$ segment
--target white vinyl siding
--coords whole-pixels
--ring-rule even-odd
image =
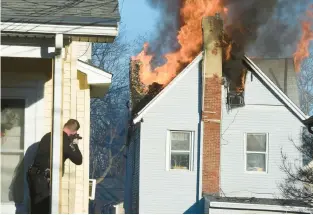
[[[139,202],[139,213],[178,214],[182,214],[197,207],[196,203],[197,193],[197,162],[200,157],[197,151],[199,147],[198,137],[199,127],[199,80],[199,64],[195,64],[190,67],[190,71],[178,81],[175,84],[172,88],[154,103],[144,116],[141,124],[140,137],[140,149]],[[193,139],[194,148],[192,155],[194,160],[193,171],[185,170],[167,170],[170,162],[168,138],[169,138],[168,131],[193,131]],[[201,189],[201,183],[198,188]],[[202,164],[200,159],[199,164]]]
[[[251,79],[251,73],[248,71],[245,88],[245,107],[228,110],[227,105],[223,102],[222,107],[221,140],[221,188],[226,196],[234,197],[276,198],[281,196],[281,192],[278,185],[283,182],[286,176],[281,169],[282,161],[281,150],[288,156],[289,161],[302,160],[302,156],[296,148],[291,140],[292,139],[296,145],[300,145],[300,135],[302,124],[268,89],[254,75]],[[262,134],[267,133],[268,137],[267,154],[267,167],[266,174],[263,172],[252,172],[246,171],[246,159],[245,134]],[[223,89],[223,101],[226,99],[227,91]]]

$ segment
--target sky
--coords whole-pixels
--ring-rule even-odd
[[[156,29],[156,25],[158,18],[159,20],[159,15],[158,11],[152,8],[146,4],[146,0],[119,0],[119,6],[121,17],[121,28],[126,31],[127,40],[133,40],[140,36],[151,36]]]

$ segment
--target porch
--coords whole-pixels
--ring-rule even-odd
[[[1,45],[1,111],[2,115],[1,138],[1,213],[9,214],[16,213],[29,213],[29,195],[26,177],[26,170],[33,160],[39,142],[43,135],[52,131],[53,136],[51,160],[53,164],[52,169],[52,213],[88,213],[89,193],[89,159],[90,97],[104,96],[110,85],[112,75],[90,65],[86,61],[91,58],[91,46],[89,42],[70,42],[62,47],[60,53],[56,56],[55,52],[44,54],[42,44],[28,46]],[[62,141],[61,136],[64,123],[70,118],[77,119],[80,123],[81,127],[78,132],[83,138],[79,143],[79,147],[83,155],[83,165],[77,166],[69,161],[62,167]],[[78,60],[82,55],[84,60]],[[64,167],[64,176],[61,175]]]

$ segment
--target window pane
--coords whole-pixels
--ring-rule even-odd
[[[1,131],[2,135],[1,144],[1,149],[4,150],[23,150],[24,148],[24,118],[25,100],[21,99],[2,99],[1,102]]]
[[[7,154],[1,153],[1,203],[4,203],[9,202],[13,200],[13,198],[18,202],[22,202],[23,200],[24,183],[23,179],[24,168],[23,163],[20,163],[23,157],[23,154]]]
[[[183,169],[188,170],[189,168],[189,153],[172,153],[171,156],[171,169]]]
[[[24,196],[23,192],[24,190],[24,164],[22,161],[24,154],[24,122],[25,100],[21,99],[1,99],[1,135],[2,133],[1,142],[1,203],[9,202],[14,200],[17,203],[22,203]]]
[[[190,143],[191,137],[190,132],[171,132],[171,150],[182,150],[189,151],[190,149]]]
[[[247,171],[262,171],[260,172],[266,171],[266,166],[265,162],[266,160],[266,156],[265,154],[249,153],[247,155]]]
[[[247,137],[247,151],[255,151],[266,152],[266,134],[248,134]]]

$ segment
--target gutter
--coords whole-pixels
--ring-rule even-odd
[[[62,61],[63,39],[63,34],[55,34],[55,54],[54,58],[53,81],[53,107],[52,130],[52,143],[50,147],[52,147],[52,155],[50,155],[50,159],[52,157],[51,169],[52,174],[51,185],[52,183],[51,198],[51,214],[60,214],[60,193],[61,167],[62,157],[61,155],[63,143],[62,120],[62,75]]]
[[[307,214],[312,212],[312,208],[295,206],[272,205],[262,204],[249,204],[243,203],[223,202],[219,202],[213,201],[209,203],[209,214],[211,209],[213,213],[217,213],[213,210],[225,210],[225,212],[231,213],[232,210],[242,211],[243,214],[245,210],[246,211],[256,211],[263,212],[263,214],[266,210],[268,212],[289,213],[295,213],[300,214],[298,213],[303,213]]]
[[[1,22],[1,33],[18,33],[16,32],[25,33],[25,32],[29,33],[52,34],[50,35],[61,34],[73,36],[109,36],[114,37],[118,36],[119,30],[119,24],[117,27],[105,26],[99,26],[91,25],[87,26],[79,25],[72,25],[40,24],[32,23],[12,22]]]

